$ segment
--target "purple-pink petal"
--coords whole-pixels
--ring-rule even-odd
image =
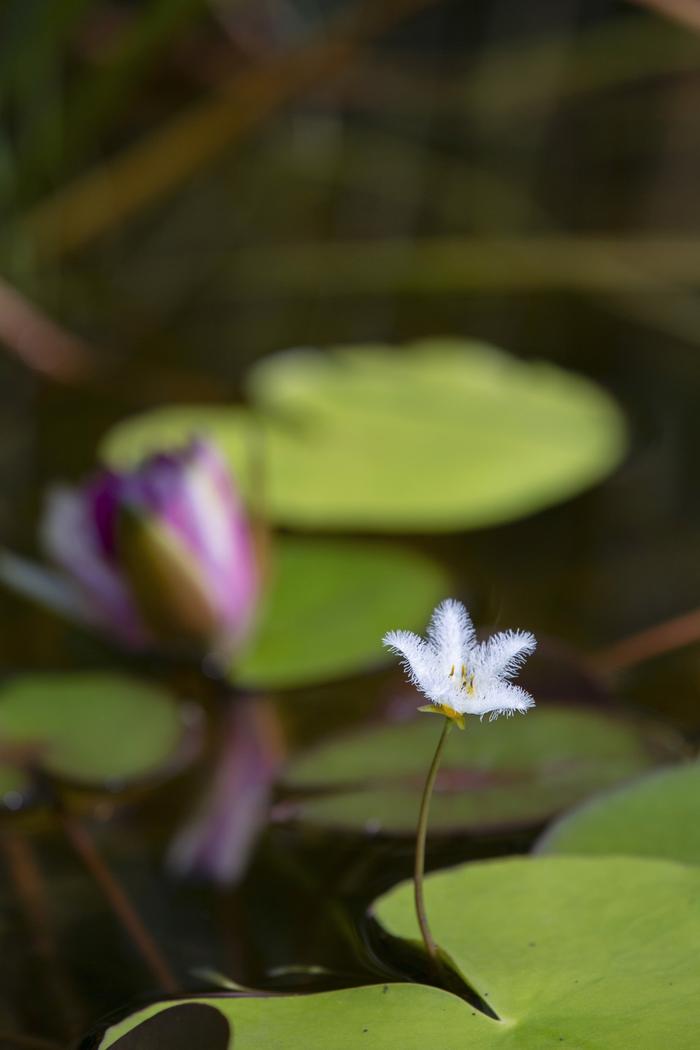
[[[49,493],[41,537],[45,549],[54,562],[75,580],[84,596],[96,624],[116,634],[129,647],[141,648],[149,642],[149,636],[125,583],[117,570],[106,557],[93,513],[92,503],[80,489],[57,488]]]
[[[179,453],[158,454],[146,460],[126,482],[122,496],[124,500],[157,516],[163,525],[171,529],[194,557],[221,621],[222,632],[237,637],[245,632],[258,591],[257,567],[247,518],[228,469],[215,449],[206,442],[195,440]]]
[[[84,494],[88,504],[88,512],[94,523],[101,551],[110,561],[116,558],[116,535],[118,511],[125,484],[123,476],[108,470],[104,470],[95,476],[85,487]]]
[[[43,525],[44,544],[51,557],[76,582],[88,601],[95,621],[133,647],[152,643],[161,628],[152,623],[153,603],[161,597],[162,586],[155,595],[143,589],[151,568],[167,583],[176,581],[186,561],[186,583],[211,612],[211,645],[228,649],[241,641],[249,627],[258,596],[258,570],[249,522],[226,464],[214,447],[202,440],[194,440],[181,449],[153,454],[130,472],[102,471],[80,489],[56,491],[50,499]],[[148,547],[135,547],[126,530],[127,521],[140,520],[165,541],[149,554]],[[160,567],[141,559],[161,558]],[[170,598],[176,617],[176,592]],[[175,542],[168,546],[167,532]]]

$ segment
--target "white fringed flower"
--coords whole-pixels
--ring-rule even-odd
[[[536,649],[536,639],[530,632],[510,631],[495,634],[484,642],[477,642],[474,627],[465,606],[456,600],[448,599],[440,604],[433,614],[425,640],[409,631],[390,631],[383,639],[384,644],[401,657],[411,682],[431,701],[431,705],[420,709],[443,714],[453,719],[463,728],[465,714],[484,715],[489,713],[491,719],[503,714],[524,713],[535,704],[530,694],[510,681],[517,674],[525,660]]]

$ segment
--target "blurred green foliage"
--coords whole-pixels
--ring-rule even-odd
[[[660,747],[653,728],[587,708],[544,703],[535,718],[500,718],[494,724],[470,718],[468,737],[455,733],[448,742],[431,809],[431,831],[457,834],[541,823],[580,798],[635,775],[662,759],[678,758],[677,749]],[[283,782],[300,796],[291,814],[311,825],[334,829],[369,829],[387,834],[414,834],[427,757],[434,746],[437,729],[432,719],[415,718],[406,724],[368,728],[328,740],[293,760]]]
[[[678,768],[658,772],[636,780],[617,791],[597,796],[568,814],[546,832],[538,845],[538,852],[552,854],[604,855],[613,852],[622,855],[662,858],[692,864],[700,863],[700,766],[695,762]]]
[[[72,674],[31,674],[15,676],[0,688],[0,737],[5,745],[36,749],[31,764],[58,778],[85,786],[112,787],[148,777],[156,778],[167,768],[173,769],[187,731],[182,711],[162,687],[123,674],[76,672]]]
[[[298,688],[358,673],[381,664],[387,657],[378,640],[399,621],[420,630],[434,607],[450,587],[448,572],[437,562],[408,548],[359,541],[280,537],[272,550],[270,587],[248,649],[233,659],[229,673],[233,681],[247,689],[281,689]]]

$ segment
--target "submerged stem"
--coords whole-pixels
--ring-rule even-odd
[[[123,888],[99,854],[88,831],[81,822],[61,811],[62,825],[65,835],[103,893],[114,912],[131,938],[142,958],[163,991],[175,995],[180,989],[173,974]]]
[[[30,840],[18,833],[8,832],[2,839],[0,846],[5,857],[18,901],[26,923],[33,953],[41,964],[50,998],[51,1011],[61,1023],[66,1038],[72,1044],[84,1026],[83,1011],[70,977],[62,963],[49,900],[49,890]],[[19,1044],[17,1035],[0,1034],[0,1046],[13,1040]],[[41,1039],[32,1039],[25,1037],[26,1046],[43,1043]]]
[[[445,717],[441,733],[426,780],[421,802],[417,828],[414,875],[414,895],[417,920],[425,948],[437,971],[441,970],[437,946],[431,932],[426,911],[424,897],[424,880],[425,854],[430,802],[445,743],[453,724],[451,718]]]

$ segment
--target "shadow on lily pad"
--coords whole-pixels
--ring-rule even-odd
[[[230,1023],[219,1010],[205,1004],[193,1002],[176,1005],[148,1019],[122,1037],[114,1044],[115,1050],[230,1050],[233,1046],[233,1034]]]

